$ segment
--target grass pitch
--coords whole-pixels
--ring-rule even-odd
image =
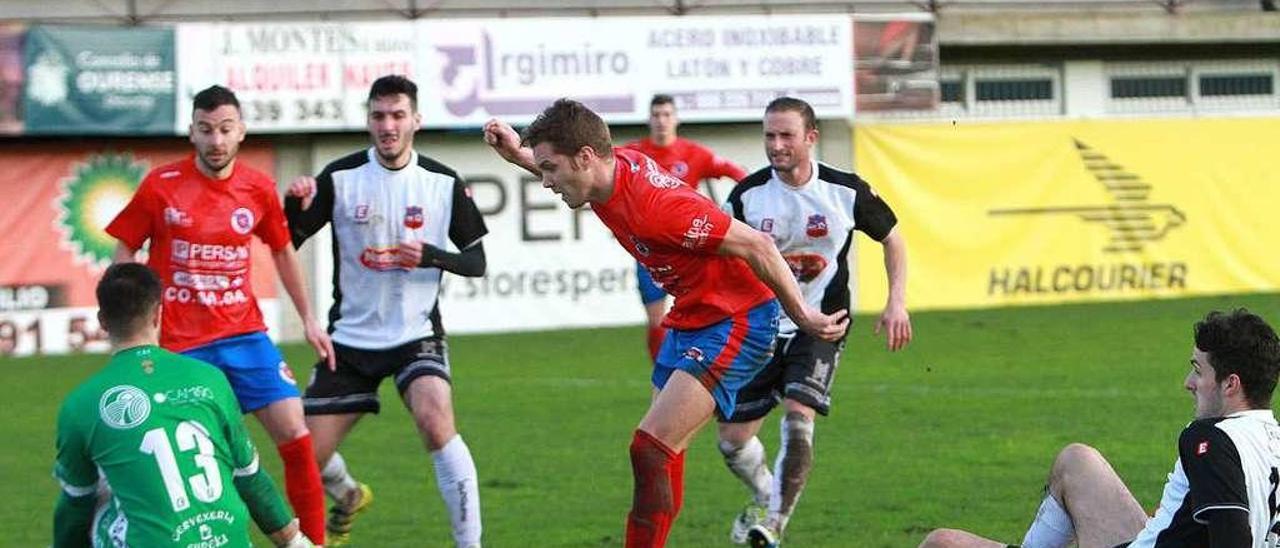
[[[1267,294],[1181,300],[913,314],[916,339],[906,351],[890,355],[871,333],[874,317],[858,317],[835,379],[832,416],[817,421],[815,467],[784,541],[789,545],[811,547],[914,546],[934,526],[962,527],[1011,542],[1018,541],[1037,506],[1045,474],[1057,449],[1069,442],[1083,441],[1102,449],[1145,507],[1153,508],[1176,456],[1176,435],[1191,417],[1194,403],[1181,386],[1188,367],[1193,323],[1209,310],[1245,306],[1280,325],[1280,295]],[[650,401],[643,331],[637,327],[450,338],[458,423],[479,468],[486,546],[620,546],[632,483],[627,451],[631,433]],[[5,386],[5,412],[0,421],[0,497],[9,509],[0,515],[4,546],[48,546],[57,485],[51,478],[55,413],[63,395],[105,361],[100,355],[0,360],[0,386]],[[374,488],[376,502],[357,524],[352,544],[359,547],[450,546],[447,518],[435,486],[431,462],[390,382],[382,387],[383,413],[364,419],[341,449],[354,475]],[[668,542],[673,547],[728,546],[728,525],[747,498],[746,490],[724,469],[711,428],[705,428],[687,454],[686,501]],[[266,468],[281,482],[280,462],[256,422],[249,420]],[[310,378],[310,349],[293,344],[284,348],[300,379]],[[770,416],[761,436],[773,459],[778,437],[778,414]]]

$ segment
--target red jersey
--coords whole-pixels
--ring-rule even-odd
[[[662,168],[696,189],[704,179],[727,177],[739,182],[748,174],[734,163],[718,156],[708,148],[694,141],[678,138],[668,146],[659,146],[648,138],[623,145],[627,148],[639,151],[654,159]]]
[[[172,351],[182,351],[235,335],[267,330],[250,284],[250,244],[255,234],[274,251],[291,244],[288,228],[272,178],[237,161],[228,180],[211,180],[197,169],[194,156],[151,170],[131,200],[105,230],[130,248],[137,249],[150,239],[148,264],[163,281],[161,345]]]
[[[771,290],[761,282],[742,259],[717,254],[733,219],[707,198],[661,169],[652,159],[638,152],[615,147],[614,190],[608,201],[602,204],[592,204],[593,211],[613,233],[618,241],[652,276],[653,280],[674,298],[674,304],[662,323],[666,327],[683,330],[697,329],[711,325],[773,298]]]

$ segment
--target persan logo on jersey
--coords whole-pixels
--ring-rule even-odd
[[[1108,237],[1101,251],[1107,254],[1141,253],[1148,245],[1164,239],[1167,233],[1187,223],[1186,215],[1173,204],[1149,203],[1149,196],[1153,187],[1100,152],[1077,139],[1072,142],[1085,167],[1110,195],[1112,203],[1095,205],[1079,205],[1027,208],[1006,208],[989,210],[987,214],[994,217],[1031,215],[1074,219],[1107,228]],[[1169,289],[1186,289],[1188,271],[1186,262],[1142,262],[1095,264],[1036,265],[990,268],[987,294],[1011,297],[1036,294],[1107,293]]]
[[[184,263],[188,261],[215,261],[232,262],[247,261],[250,256],[250,246],[242,246],[194,243],[176,239],[172,241],[171,252],[171,258],[175,261]]]

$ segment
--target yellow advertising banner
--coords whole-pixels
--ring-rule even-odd
[[[896,209],[909,252],[908,304],[914,309],[975,307],[1157,298],[1277,290],[1280,286],[1280,171],[1276,167],[1275,137],[1280,134],[1280,118],[1258,119],[1207,119],[857,125],[853,135],[857,171]],[[863,243],[859,248],[859,310],[874,311],[883,306],[886,291],[880,247]]]

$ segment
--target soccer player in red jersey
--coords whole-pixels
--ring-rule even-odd
[[[714,415],[732,416],[738,391],[762,369],[772,353],[777,328],[779,303],[800,328],[824,340],[838,340],[848,324],[847,310],[825,315],[805,302],[789,267],[769,237],[734,219],[697,191],[659,168],[652,159],[638,152],[613,147],[607,125],[598,115],[577,101],[561,99],[543,111],[521,137],[503,121],[491,120],[484,128],[486,142],[504,159],[535,174],[572,209],[588,204],[617,240],[676,300],[664,323],[669,330],[656,359],[652,380],[658,391],[633,436],[630,451],[635,483],[633,503],[626,527],[627,547],[663,546],[682,503],[684,452],[697,430]]]
[[[164,281],[161,346],[218,366],[227,376],[244,413],[253,413],[271,437],[284,463],[286,492],[306,536],[317,544],[324,544],[324,492],[296,383],[282,356],[266,335],[266,327],[251,288],[250,243],[255,235],[270,247],[277,272],[303,322],[305,337],[314,349],[333,368],[334,353],[329,336],[312,315],[303,277],[273,180],[269,176],[234,161],[245,134],[238,98],[224,87],[213,86],[195,95],[190,137],[196,153],[192,157],[151,170],[131,200],[105,230],[118,240],[116,262],[132,261],[145,242],[150,239],[148,264]]]
[[[746,176],[746,172],[736,164],[718,156],[708,148],[696,142],[679,137],[677,133],[679,122],[674,100],[670,95],[658,94],[653,97],[650,104],[649,126],[650,137],[628,143],[624,147],[642,152],[654,160],[660,167],[696,189],[703,180],[724,177],[739,181]],[[667,293],[653,281],[647,270],[637,263],[637,287],[646,310],[648,329],[648,347],[652,359],[656,359],[657,353],[665,336],[662,320],[667,308]]]

